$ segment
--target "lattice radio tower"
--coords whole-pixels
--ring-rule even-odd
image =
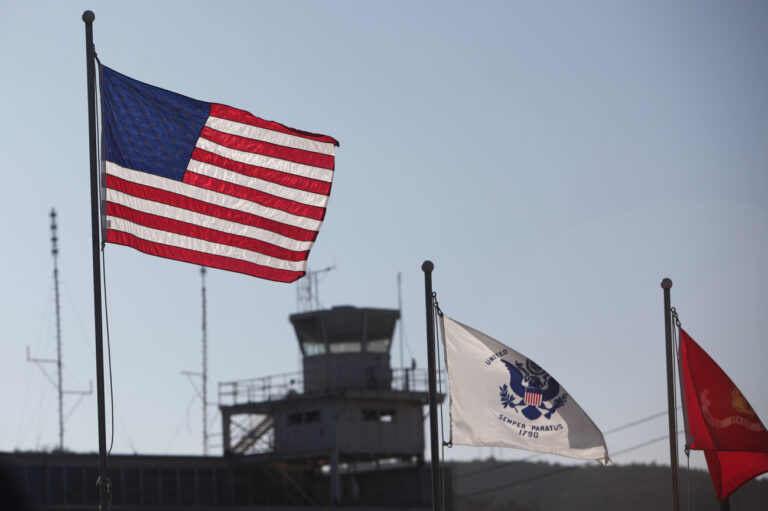
[[[60,302],[58,260],[58,243],[56,217],[55,208],[50,211],[51,225],[51,239],[53,262],[53,270],[55,301],[56,325],[57,355],[56,359],[31,357],[29,347],[27,347],[27,361],[36,363],[50,383],[57,389],[58,399],[59,440],[58,447],[60,451],[64,451],[64,427],[63,398],[64,394],[72,394],[81,396],[72,409],[76,408],[84,396],[92,394],[92,382],[89,381],[89,391],[80,391],[64,390],[62,371],[62,348]],[[47,363],[56,364],[56,380],[50,376],[43,365]]]

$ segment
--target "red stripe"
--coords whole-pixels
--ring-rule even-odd
[[[106,175],[106,186],[129,195],[163,204],[174,206],[210,216],[263,229],[300,241],[314,241],[318,232],[288,225],[269,219],[234,209],[223,207],[175,193],[162,190],[124,180],[112,175]]]
[[[268,243],[264,241],[240,235],[236,235],[156,215],[140,212],[119,204],[108,202],[106,206],[107,214],[115,217],[122,218],[143,226],[199,239],[223,245],[236,247],[289,261],[302,261],[307,259],[309,251],[294,251]]]
[[[525,391],[524,401],[526,404],[535,405],[537,406],[541,404],[542,393],[531,392]]]
[[[132,247],[142,252],[157,256],[225,270],[237,272],[270,280],[282,282],[293,282],[304,276],[306,272],[282,270],[256,264],[219,255],[213,255],[182,248],[169,246],[145,240],[124,232],[107,229],[107,242],[119,244]]]
[[[266,156],[301,164],[332,170],[334,169],[334,156],[274,144],[218,131],[206,126],[201,132],[201,137],[226,147],[237,150]]]
[[[195,148],[192,154],[191,159],[212,165],[245,175],[295,189],[323,195],[330,195],[331,183],[262,167],[247,164],[233,160],[199,148]]]
[[[308,132],[288,127],[282,124],[272,121],[268,121],[255,116],[246,111],[224,105],[212,103],[210,111],[211,116],[222,118],[255,126],[312,140],[320,142],[332,143],[336,146],[339,146],[338,141],[332,137]]]
[[[256,190],[199,174],[189,170],[184,175],[183,182],[198,187],[257,203],[270,208],[277,209],[295,215],[317,220],[323,220],[325,208],[306,205],[301,203],[278,197]]]

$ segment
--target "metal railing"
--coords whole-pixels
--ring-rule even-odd
[[[218,386],[219,404],[224,406],[276,400],[283,399],[292,393],[303,394],[304,390],[303,374],[299,372],[293,372],[227,382],[220,382]],[[392,370],[391,390],[399,391],[428,392],[428,374],[426,369],[397,368]],[[447,378],[444,372],[438,375],[442,383],[443,392],[447,392]],[[358,386],[351,387],[339,390],[358,390]]]
[[[218,385],[220,405],[233,405],[251,402],[260,402],[281,399],[292,393],[303,393],[303,375],[300,371],[295,373],[286,373],[227,382],[220,382]]]

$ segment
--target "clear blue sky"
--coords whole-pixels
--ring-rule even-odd
[[[331,135],[341,141],[326,221],[310,258],[310,267],[337,266],[321,283],[322,304],[397,307],[396,274],[403,272],[404,327],[410,353],[425,367],[422,260],[435,261],[434,285],[445,313],[493,336],[535,360],[557,378],[604,431],[666,409],[661,277],[673,278],[672,298],[688,331],[732,377],[764,421],[768,421],[765,367],[768,353],[768,7],[764,2],[498,2],[9,2],[0,0],[1,137],[4,166],[0,200],[3,341],[0,345],[0,450],[47,448],[57,443],[56,393],[37,368],[24,360],[27,345],[38,358],[55,355],[52,267],[48,225],[51,206],[59,211],[65,388],[84,389],[94,377],[88,159],[83,10],[95,11],[95,44],[102,62],[129,76],[200,99],[223,102],[299,128]],[[121,246],[107,246],[106,261],[116,409],[115,452],[201,453],[200,406],[182,371],[201,368],[199,267],[151,257]],[[208,276],[211,395],[216,382],[299,370],[300,359],[287,316],[296,310],[296,287],[213,270]],[[67,419],[65,444],[75,451],[96,451],[96,399],[90,396]],[[607,438],[612,452],[666,434],[666,420],[660,419]],[[668,446],[663,442],[615,460],[668,463]],[[488,456],[489,449],[454,449],[452,457]],[[498,449],[494,454],[510,460],[528,453]]]

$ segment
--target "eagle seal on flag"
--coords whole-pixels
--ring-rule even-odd
[[[517,360],[514,364],[502,359],[501,361],[505,366],[510,376],[509,385],[504,384],[499,388],[501,402],[504,408],[508,407],[523,415],[530,420],[535,420],[544,415],[545,419],[550,419],[556,410],[566,403],[568,395],[561,387],[558,382],[529,358],[524,364]],[[551,406],[546,405],[551,402]]]
[[[444,314],[440,318],[450,389],[450,427],[452,444],[460,445],[511,447],[581,459],[592,459],[606,465],[611,463],[602,433],[567,390],[545,370],[526,356],[481,332],[451,319]]]

